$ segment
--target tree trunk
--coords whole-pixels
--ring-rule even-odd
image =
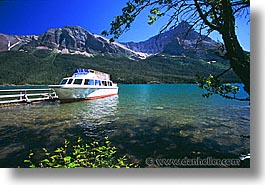
[[[246,92],[250,95],[250,64],[248,55],[244,52],[241,46],[240,46],[236,37],[234,39],[233,37],[224,35],[223,38],[227,52],[226,57],[230,60],[230,64],[233,70],[245,85],[244,88]]]
[[[250,95],[250,64],[249,57],[244,51],[239,43],[239,42],[235,33],[235,19],[233,14],[231,5],[230,0],[222,0],[224,11],[224,22],[223,26],[219,31],[222,35],[223,40],[227,51],[226,56],[230,61],[230,64],[233,70],[238,76],[241,79],[245,86],[244,87],[245,91]]]

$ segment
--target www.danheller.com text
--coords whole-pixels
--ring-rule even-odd
[[[189,167],[195,166],[208,167],[206,166],[216,167],[235,166],[239,166],[241,161],[240,159],[216,159],[211,157],[201,158],[199,157],[195,158],[191,158],[185,157],[181,159],[175,159],[159,158],[155,158],[147,157],[145,161],[146,164],[151,167],[153,166],[162,167],[186,167],[191,166]]]

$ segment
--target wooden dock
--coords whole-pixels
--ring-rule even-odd
[[[59,99],[55,92],[54,90],[49,88],[50,89],[10,89],[0,90],[0,104],[4,104],[21,103],[29,103],[42,101],[53,100]]]

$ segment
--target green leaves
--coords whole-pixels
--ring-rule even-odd
[[[51,162],[47,159],[45,159],[40,162],[44,163],[48,163]]]
[[[150,14],[158,16],[162,16],[165,14],[161,12],[160,13],[159,8],[155,7],[157,8],[154,8],[150,10]]]
[[[150,15],[148,16],[149,20],[148,19],[148,24],[151,25],[160,17],[164,15],[164,13],[160,11],[158,7],[154,7],[156,8],[152,8],[150,11]]]
[[[197,77],[199,87],[206,90],[206,94],[205,92],[202,96],[206,98],[209,98],[211,95],[216,94],[228,99],[234,99],[241,100],[237,98],[236,95],[239,91],[240,90],[239,86],[236,85],[232,85],[228,83],[221,83],[219,79],[211,74],[206,78],[205,78],[198,76]]]
[[[149,17],[148,24],[150,25],[154,23],[157,19],[155,16],[150,16],[149,14],[148,19]]]
[[[59,148],[58,149],[53,152],[59,153],[64,151],[63,150]]]
[[[96,141],[89,143],[84,143],[81,138],[77,139],[76,143],[71,144],[69,141],[65,141],[63,147],[57,148],[54,152],[50,152],[45,148],[43,148],[44,154],[44,159],[39,159],[40,162],[33,162],[34,153],[31,150],[27,159],[23,162],[29,166],[27,167],[34,168],[93,168],[121,168],[138,167],[138,165],[133,163],[129,164],[126,156],[118,158],[116,154],[117,149],[112,145],[107,136],[104,141],[102,145]]]
[[[64,160],[67,164],[67,162],[71,161],[71,156],[66,156],[65,158],[64,156]]]
[[[131,4],[133,3],[127,2],[126,6],[127,4],[127,6],[122,9],[122,12],[132,13],[135,9],[136,8],[135,5]]]

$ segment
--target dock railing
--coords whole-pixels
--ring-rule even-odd
[[[0,90],[0,104],[22,103],[29,103],[38,101],[53,100],[58,98],[54,90],[49,88],[47,89],[10,89]]]

